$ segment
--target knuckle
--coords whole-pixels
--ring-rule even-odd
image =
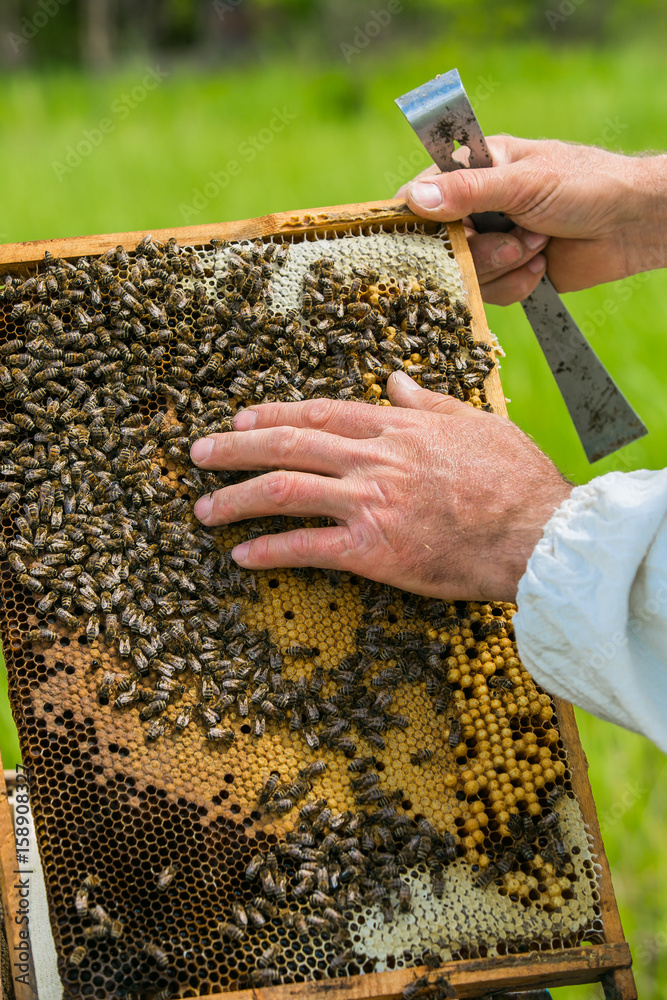
[[[299,560],[307,559],[311,556],[312,550],[312,537],[308,532],[299,530],[291,533],[290,546],[294,557]]]
[[[288,462],[294,455],[300,440],[300,433],[298,428],[289,426],[285,426],[276,429],[275,439],[273,445],[274,454],[276,458],[284,462]]]
[[[318,398],[307,403],[307,416],[310,425],[316,429],[325,430],[337,412],[337,402],[331,399],[325,398]]]
[[[270,536],[264,535],[256,538],[251,541],[248,556],[255,565],[264,563],[268,560],[270,553],[269,548],[271,540]]]
[[[370,521],[352,523],[346,532],[340,536],[337,546],[336,557],[346,559],[352,556],[362,557],[371,553],[377,544],[377,531]]]
[[[294,495],[294,482],[293,478],[289,473],[282,471],[277,471],[262,477],[262,485],[265,497],[273,506],[280,507],[284,507],[289,506],[293,499]]]
[[[479,193],[480,188],[479,179],[476,171],[464,169],[455,171],[447,175],[448,182],[451,186],[451,192],[460,200],[461,204],[467,208],[475,201]]]

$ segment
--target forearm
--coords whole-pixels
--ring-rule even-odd
[[[667,753],[667,491],[667,472],[610,473],[576,489],[550,520],[518,587],[518,613],[514,619],[520,655],[537,681],[547,689],[605,719],[643,734]]]

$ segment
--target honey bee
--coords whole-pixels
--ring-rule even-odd
[[[552,830],[557,831],[559,824],[559,818],[556,812],[551,812],[544,815],[537,821],[536,828],[536,833],[538,837],[542,836]]]
[[[232,913],[235,924],[245,930],[248,926],[248,917],[245,909],[242,904],[235,902],[232,905]]]
[[[246,869],[246,878],[250,881],[254,880],[259,874],[264,862],[264,857],[260,854],[255,854],[249,863]]]
[[[247,915],[251,923],[256,927],[261,927],[265,925],[267,921],[266,917],[260,908],[249,902],[246,906]],[[276,914],[277,910],[275,910]]]
[[[553,807],[558,800],[565,794],[565,789],[561,786],[557,786],[546,796],[545,804],[549,807]]]
[[[455,748],[461,741],[461,736],[462,728],[460,722],[456,719],[450,717],[449,721],[450,731],[449,729],[448,742],[450,747]]]
[[[152,741],[156,740],[164,734],[168,725],[168,720],[165,718],[158,718],[147,728],[146,735],[147,740]]]
[[[277,982],[280,977],[277,968],[260,968],[253,970],[249,977],[250,986],[265,987]]]
[[[116,679],[114,674],[106,671],[98,688],[98,699],[101,705],[106,705],[109,701],[116,683]]]
[[[68,957],[68,964],[78,967],[81,965],[86,955],[86,948],[80,944],[79,946],[75,947]]]
[[[495,864],[491,863],[477,875],[474,884],[477,888],[484,889],[494,881],[498,876],[498,870]]]
[[[513,690],[513,684],[510,678],[500,675],[492,675],[487,682],[489,688],[494,689],[499,689],[509,691]]]
[[[293,799],[286,797],[274,799],[271,802],[269,807],[270,811],[281,814],[291,811],[293,809],[295,804]]]
[[[443,840],[443,845],[444,855],[447,861],[452,862],[456,860],[457,853],[456,840],[454,836],[449,831],[445,831],[442,838]]]
[[[118,708],[122,708],[132,704],[139,700],[140,693],[136,688],[136,681],[126,690],[119,693],[114,702],[114,707]]]
[[[276,906],[263,896],[257,896],[253,898],[252,906],[247,907],[249,917],[254,923],[256,918],[253,915],[253,910],[257,910],[265,916],[268,917],[273,918],[277,916],[279,912]]]
[[[275,891],[275,880],[269,868],[261,868],[259,874],[260,880],[264,893],[269,896],[273,895]]]
[[[28,634],[30,641],[37,642],[56,642],[59,638],[58,634],[51,629],[45,628],[41,628],[37,629],[31,629]],[[11,556],[14,553],[9,553],[11,563]]]
[[[350,783],[351,788],[355,790],[364,790],[370,788],[379,782],[379,775],[374,771],[372,772],[367,772],[357,779],[353,779]]]
[[[158,874],[156,888],[160,891],[165,891],[171,885],[179,870],[178,865],[169,865]]]
[[[214,742],[220,742],[229,746],[235,739],[235,734],[233,730],[229,728],[223,728],[215,726],[209,729],[206,734],[207,739]]]
[[[258,965],[262,968],[266,968],[280,956],[281,950],[277,944],[272,944],[265,949],[258,960]]]
[[[84,883],[77,891],[75,897],[75,909],[79,915],[85,915],[88,911],[88,903],[89,899],[88,888]]]
[[[100,618],[97,614],[93,613],[90,616],[86,625],[86,634],[89,641],[95,640],[99,635]]]
[[[165,951],[158,945],[154,942],[147,942],[143,947],[144,953],[152,959],[160,970],[165,970],[168,966],[168,957]]]

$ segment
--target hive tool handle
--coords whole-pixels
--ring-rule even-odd
[[[553,374],[589,461],[594,462],[647,434],[647,428],[614,382],[566,308],[548,277],[544,275],[533,293],[523,300],[522,305]],[[457,70],[452,69],[396,99],[396,103],[441,171],[465,169],[465,165],[453,158],[456,142],[469,149],[469,168],[492,167],[492,157]],[[502,212],[484,212],[471,215],[478,232],[507,232],[516,225]]]

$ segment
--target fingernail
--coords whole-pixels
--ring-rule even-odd
[[[212,496],[208,495],[199,499],[196,503],[194,509],[195,516],[200,520],[205,521],[210,517],[213,507],[213,503]]]
[[[495,264],[501,266],[510,264],[519,260],[522,255],[522,250],[517,244],[509,241],[505,241],[492,253],[492,259]]]
[[[532,251],[541,249],[545,246],[549,239],[548,235],[532,232],[525,232],[522,238],[525,246]]]
[[[400,371],[394,373],[394,381],[399,384],[402,388],[412,390],[417,390],[421,388],[418,383],[409,376],[406,372]]]
[[[257,418],[257,412],[249,409],[243,409],[236,414],[233,420],[234,429],[238,431],[250,430],[255,425]]]
[[[539,273],[545,269],[547,263],[546,258],[543,254],[538,254],[528,262],[527,266],[529,270],[534,273]]]
[[[421,207],[428,209],[434,209],[439,207],[443,201],[442,193],[439,187],[435,183],[421,182],[414,182],[409,187],[408,192],[412,200]]]
[[[200,439],[194,442],[191,448],[190,454],[193,462],[198,463],[202,462],[209,458],[212,452],[215,443],[214,439],[209,437]]]
[[[237,562],[241,562],[248,557],[250,546],[250,542],[246,541],[234,547],[231,553],[232,558]]]

